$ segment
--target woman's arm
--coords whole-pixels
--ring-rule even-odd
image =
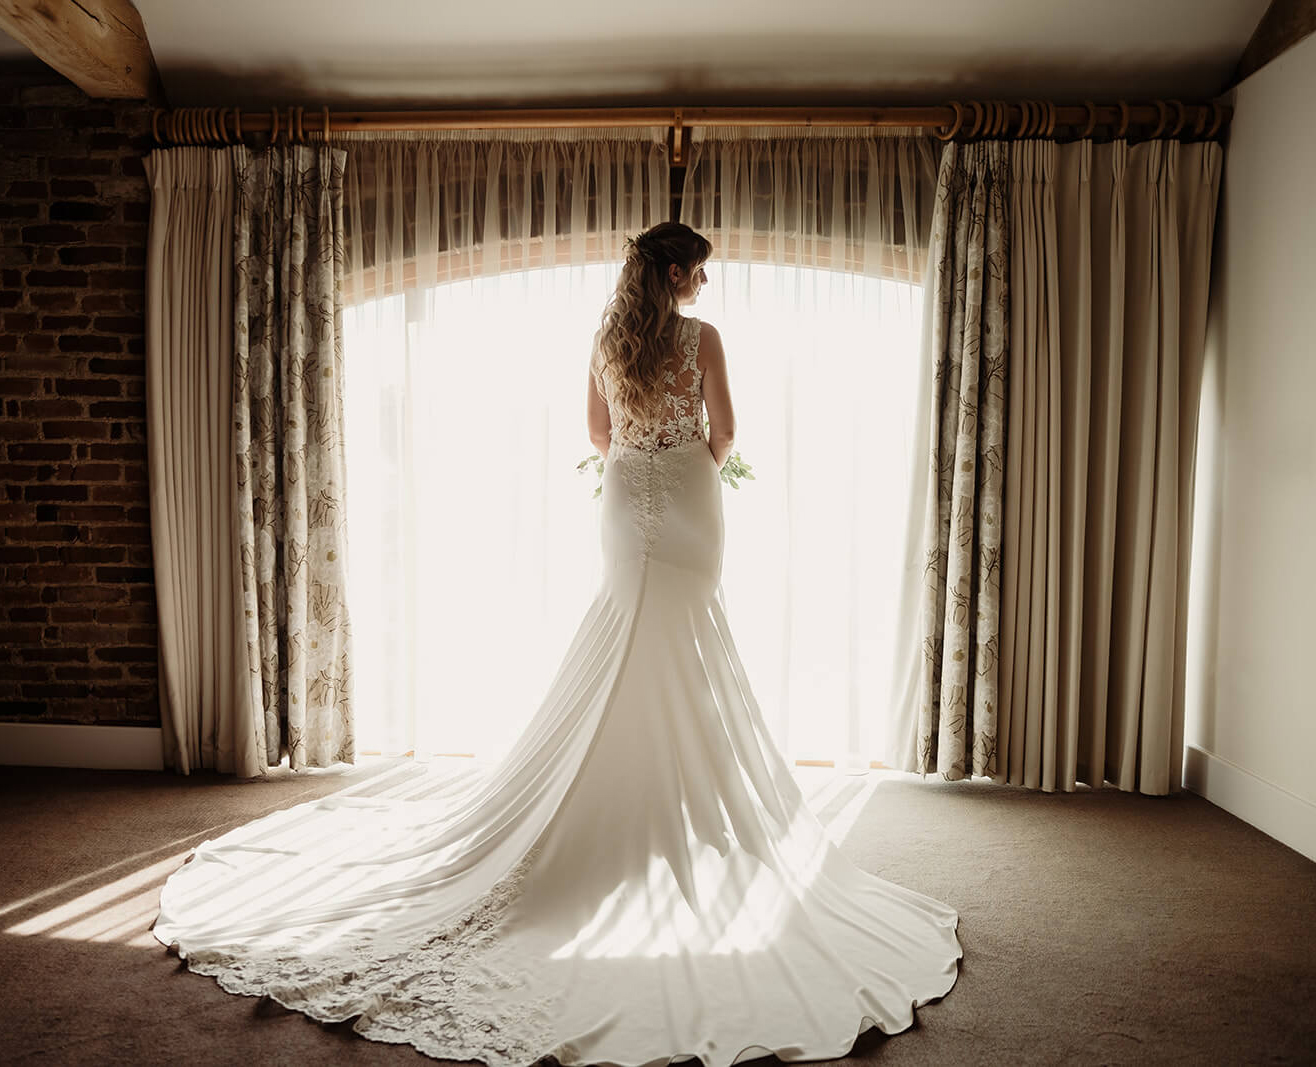
[[[606,460],[611,434],[611,421],[606,398],[600,389],[596,374],[598,333],[595,334],[595,347],[591,355],[587,401],[587,425],[589,437],[602,458]]]
[[[703,369],[702,392],[705,408],[709,421],[709,448],[720,470],[732,450],[735,432],[735,417],[730,394],[725,355],[719,333],[711,324],[701,320],[701,334],[697,364]]]

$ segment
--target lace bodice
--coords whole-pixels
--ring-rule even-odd
[[[630,419],[616,406],[611,385],[605,381],[601,371],[601,357],[596,338],[591,364],[595,379],[608,402],[612,428],[610,445],[650,452],[678,446],[703,437],[702,371],[697,364],[701,322],[695,317],[682,315],[677,334],[678,344],[676,353],[662,372],[664,395],[660,420],[650,425],[640,424]]]

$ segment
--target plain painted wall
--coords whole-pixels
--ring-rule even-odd
[[[1223,175],[1207,336],[1198,458],[1184,740],[1309,803],[1316,803],[1316,679],[1316,332],[1316,136],[1309,111],[1316,98],[1316,39],[1313,34],[1236,86]]]

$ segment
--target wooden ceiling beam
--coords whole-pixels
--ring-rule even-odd
[[[143,99],[158,98],[160,84],[142,19],[129,0],[0,0],[0,28],[29,49],[33,54],[94,98]]]
[[[1273,0],[1262,17],[1236,68],[1229,87],[1236,85],[1316,30],[1316,0]]]

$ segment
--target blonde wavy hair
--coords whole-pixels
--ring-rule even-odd
[[[675,350],[681,317],[668,269],[673,262],[690,276],[700,269],[712,253],[711,242],[683,222],[662,222],[626,241],[627,256],[615,289],[603,311],[599,341],[601,374],[612,386],[612,400],[626,419],[643,425],[657,419],[662,405],[661,371],[666,360]]]

